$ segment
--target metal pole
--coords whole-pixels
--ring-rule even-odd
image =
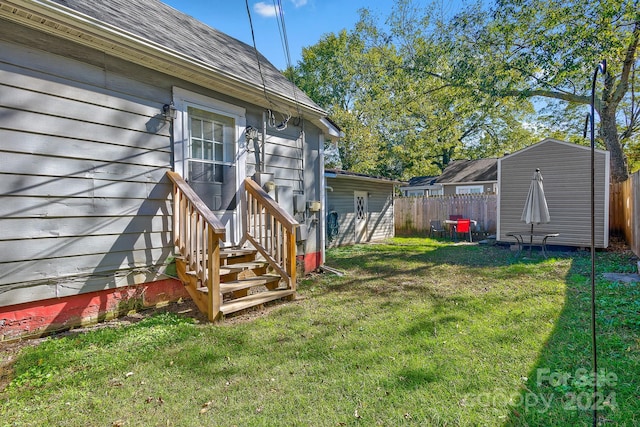
[[[595,88],[597,75],[599,71],[604,75],[606,72],[606,60],[602,60],[595,69],[592,82],[590,105],[590,137],[591,159],[591,327],[592,335],[593,385],[592,407],[593,413],[593,427],[597,427],[597,396],[598,384],[596,327],[595,268]]]

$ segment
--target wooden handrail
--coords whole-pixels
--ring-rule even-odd
[[[224,239],[226,231],[224,226],[213,214],[206,205],[180,175],[172,171],[168,171],[167,176],[174,183],[173,214],[173,223],[174,243],[179,253],[185,260],[191,272],[195,274],[199,282],[206,286],[208,290],[205,304],[209,319],[213,321],[219,316],[222,299],[220,292],[220,240]],[[198,303],[197,296],[192,295]]]
[[[258,198],[265,206],[271,215],[274,215],[283,226],[292,233],[299,224],[291,215],[280,207],[256,182],[249,178],[245,178],[245,189],[256,198]]]
[[[247,206],[245,220],[245,237],[262,255],[274,270],[276,270],[285,281],[291,290],[296,290],[296,228],[300,225],[289,213],[285,211],[252,179],[247,178],[244,180]]]
[[[211,211],[184,179],[177,173],[173,171],[167,171],[167,175],[174,184],[184,194],[187,199],[191,200],[196,211],[209,223],[218,234],[225,234],[226,230],[224,225],[220,221]]]

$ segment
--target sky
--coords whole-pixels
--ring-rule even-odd
[[[295,66],[300,61],[303,47],[313,46],[327,33],[337,33],[343,29],[352,30],[359,18],[359,9],[368,8],[381,24],[391,11],[394,1],[390,0],[281,0],[291,60],[291,65]],[[248,14],[245,0],[162,0],[167,4],[203,22],[212,27],[253,46]],[[281,38],[273,0],[248,0],[258,50],[270,60],[278,69],[283,70],[287,67],[287,61]],[[436,0],[446,8],[453,8],[463,0]],[[421,0],[416,3],[427,5],[433,0]]]

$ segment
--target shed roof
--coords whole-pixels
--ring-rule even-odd
[[[504,157],[499,160],[507,159],[512,157],[517,156],[528,151],[532,149],[537,148],[546,144],[557,144],[569,147],[573,149],[580,150],[590,150],[591,148],[587,146],[580,145],[573,143],[552,138],[546,138],[534,144],[519,150]],[[606,150],[598,149],[593,150],[600,153],[606,153]]]
[[[382,182],[390,184],[402,184],[403,182],[384,177],[378,176],[369,175],[360,173],[352,172],[339,169],[325,169],[325,177],[330,178],[344,177],[347,178],[363,180],[371,181]]]
[[[486,158],[488,159],[468,160],[458,160],[449,164],[435,182],[444,184],[497,181],[497,158]]]

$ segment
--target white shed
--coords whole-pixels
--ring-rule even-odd
[[[499,159],[498,164],[498,199],[497,240],[509,242],[516,240],[505,235],[510,232],[525,229],[529,226],[520,220],[533,173],[537,168],[541,170],[546,198],[551,219],[548,224],[533,225],[537,229],[559,234],[559,236],[549,240],[547,244],[556,245],[586,247],[591,245],[591,148],[550,138],[547,138],[536,144]],[[595,247],[606,248],[609,244],[609,184],[610,180],[609,151],[595,149]]]
[[[340,170],[326,170],[325,175],[326,185],[327,247],[332,247],[362,243],[381,241],[394,237],[394,186],[401,183],[394,180]]]

